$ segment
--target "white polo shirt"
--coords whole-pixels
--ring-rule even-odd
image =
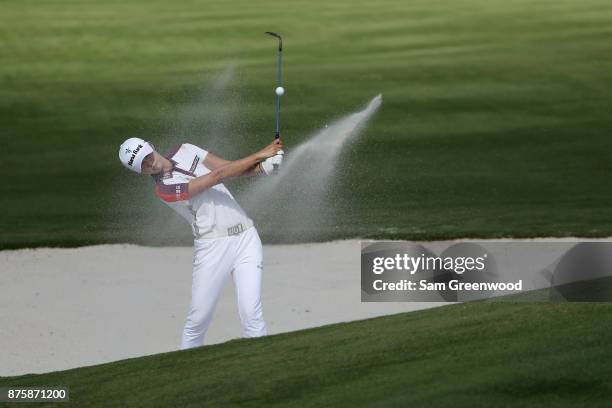
[[[171,171],[153,176],[156,182],[156,195],[164,202],[176,211],[190,223],[195,238],[212,238],[236,234],[251,227],[253,223],[236,201],[228,189],[221,182],[193,196],[189,195],[188,184],[191,179],[207,174],[211,171],[203,163],[208,152],[200,147],[187,143],[183,143],[174,149],[166,158],[172,162],[174,167]]]

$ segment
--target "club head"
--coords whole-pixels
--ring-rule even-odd
[[[279,39],[280,41],[281,37],[279,34],[273,32],[264,32],[267,34],[275,37]]]
[[[274,37],[278,38],[279,42],[279,51],[283,50],[282,49],[282,37],[278,34],[274,32],[266,32],[264,33]]]

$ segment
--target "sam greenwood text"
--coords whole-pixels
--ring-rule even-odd
[[[428,282],[427,280],[411,281],[405,279],[395,282],[385,282],[382,280],[375,280],[373,283],[373,288],[378,291],[444,291],[449,290],[464,291],[522,291],[522,279],[515,282],[461,282],[457,280],[451,280],[447,282]]]

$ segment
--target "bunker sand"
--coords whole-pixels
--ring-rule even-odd
[[[179,348],[181,331],[189,307],[191,290],[192,247],[151,248],[132,245],[103,245],[70,249],[25,249],[0,252],[0,351],[0,376],[47,372],[175,350]],[[433,303],[361,303],[360,280],[360,242],[355,240],[326,243],[264,246],[264,271],[263,304],[269,335],[328,324],[420,309],[440,305]],[[206,338],[207,345],[241,337],[241,333],[233,286],[228,279]]]

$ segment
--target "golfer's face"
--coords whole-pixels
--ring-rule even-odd
[[[162,171],[162,164],[161,157],[155,150],[153,152],[147,155],[143,161],[141,165],[141,170],[143,174],[156,174]]]

